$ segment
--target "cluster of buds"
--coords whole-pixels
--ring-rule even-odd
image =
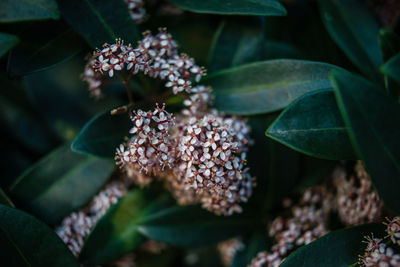
[[[129,165],[129,169],[137,169],[137,170],[156,175],[165,169],[165,167],[171,167],[174,163],[174,157],[169,156],[174,153],[171,139],[169,137],[169,133],[170,129],[173,124],[173,119],[170,113],[165,110],[165,106],[160,107],[159,106],[152,112],[145,112],[139,109],[131,118],[134,126],[130,131],[131,134],[136,134],[125,144],[121,144],[117,151],[116,158],[117,164],[122,166]]]
[[[238,238],[234,238],[219,243],[217,248],[221,256],[221,260],[224,266],[231,266],[234,257],[237,252],[243,250],[245,247],[244,243],[239,239]]]
[[[395,254],[393,249],[385,244],[382,239],[367,236],[364,242],[368,244],[363,255],[359,257],[359,264],[362,266],[369,267],[378,266],[393,267],[400,266],[400,254]]]
[[[178,164],[174,171],[179,180],[184,183],[183,188],[189,188],[195,191],[203,207],[218,214],[229,215],[235,212],[241,212],[241,208],[237,202],[246,202],[252,193],[253,184],[253,180],[245,166],[246,153],[249,140],[248,134],[249,130],[245,123],[241,120],[230,117],[225,117],[216,112],[212,112],[200,117],[185,117],[179,119],[173,138],[178,141],[177,148],[177,160]]]
[[[106,211],[122,197],[127,193],[127,185],[122,182],[113,182],[109,184],[94,197],[88,206],[79,211],[71,213],[70,215],[64,218],[60,225],[56,228],[56,232],[63,241],[77,258],[84,244],[86,238],[99,219],[104,215]]]
[[[95,98],[96,99],[100,98],[102,94],[101,89],[103,85],[103,81],[104,79],[101,73],[95,71],[92,67],[95,63],[94,59],[95,58],[91,57],[88,59],[88,63],[85,66],[84,71],[81,76],[83,80],[84,81],[88,83],[88,88],[91,96]]]
[[[127,3],[129,13],[132,19],[133,20],[138,24],[144,22],[146,13],[146,9],[144,7],[144,0],[125,0],[126,5]]]
[[[383,210],[383,204],[374,188],[372,186],[370,178],[360,161],[358,161],[354,168],[355,174],[348,176],[344,170],[337,169],[334,175],[334,181],[337,191],[336,200],[336,204],[339,216],[342,222],[347,225],[356,225],[379,221]]]
[[[94,84],[91,78],[94,74],[87,70],[90,68],[95,72],[100,73],[99,77],[106,73],[109,77],[113,77],[115,72],[127,71],[131,75],[141,72],[154,78],[159,78],[166,81],[165,87],[171,87],[174,93],[185,91],[191,94],[192,84],[192,80],[199,82],[202,76],[205,75],[205,69],[196,65],[193,59],[184,54],[178,54],[177,46],[176,42],[172,39],[171,35],[167,33],[165,29],[160,29],[158,34],[153,36],[149,31],[145,32],[142,40],[138,42],[138,46],[134,48],[130,45],[125,45],[123,41],[118,38],[114,44],[104,44],[103,48],[97,50],[90,59],[83,75],[83,80],[88,82],[90,87]],[[101,83],[96,87],[99,91]]]
[[[175,118],[165,110],[165,106],[146,112],[138,109],[131,118],[134,126],[129,133],[134,135],[118,148],[116,154],[117,164],[129,173],[134,173],[135,182],[141,185],[149,183],[149,179],[136,180],[141,177],[137,172],[141,172],[146,174],[163,178],[166,184],[179,203],[184,204],[200,203],[205,208],[217,214],[229,215],[242,210],[238,203],[247,201],[252,193],[253,180],[246,167],[246,154],[249,143],[249,129],[243,120],[235,117],[229,117],[207,107],[211,100],[210,88],[203,86],[192,87],[192,80],[198,81],[205,73],[204,69],[196,65],[193,60],[185,55],[178,55],[177,43],[162,28],[157,35],[153,36],[148,32],[144,33],[144,37],[136,49],[124,46],[120,41],[112,45],[105,45],[102,50],[97,51],[95,69],[99,72],[111,71],[111,77],[114,70],[134,69],[133,74],[140,70],[152,77],[167,80],[165,87],[172,87],[173,93],[186,92],[185,109]]]
[[[259,253],[249,266],[253,267],[260,267],[262,266],[275,267],[279,266],[290,253],[301,246],[306,245],[325,234],[328,232],[327,225],[327,217],[329,213],[330,207],[329,203],[330,201],[325,187],[320,186],[310,188],[305,191],[299,203],[292,207],[292,217],[288,218],[277,217],[272,223],[269,230],[269,236],[274,239],[276,243],[271,247],[271,251]]]

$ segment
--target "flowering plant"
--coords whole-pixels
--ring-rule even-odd
[[[190,0],[32,0],[0,2],[1,123],[4,140],[1,152],[3,178],[0,182],[0,266],[294,266],[400,266],[400,205],[398,194],[400,171],[399,117],[400,73],[399,1],[323,0],[298,1],[280,0]]]

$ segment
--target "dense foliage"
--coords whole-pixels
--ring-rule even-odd
[[[400,266],[400,45],[400,2],[393,0],[31,0],[0,0],[0,120],[2,124],[0,198],[0,266],[9,266],[351,266]]]

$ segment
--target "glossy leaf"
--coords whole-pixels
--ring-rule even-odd
[[[29,74],[35,72],[45,70],[53,66],[63,62],[78,54],[86,45],[83,39],[82,39],[75,33],[71,29],[67,29],[51,39],[39,39],[34,42],[23,42],[10,52],[7,69],[10,75],[15,76],[20,76]]]
[[[115,39],[120,38],[128,42],[138,41],[138,31],[134,22],[130,16],[128,11],[127,4],[122,0],[115,0],[111,1],[105,0],[57,0],[59,7],[64,19],[69,23],[74,30],[83,36],[92,47],[100,47],[105,43],[110,43],[115,42]]]
[[[289,43],[274,40],[268,39],[267,39],[263,41],[263,45],[261,55],[261,60],[276,59],[290,58],[291,59],[297,58],[301,58],[302,54],[296,47]]]
[[[399,53],[386,62],[382,67],[382,72],[397,82],[400,83],[400,53]]]
[[[333,82],[338,105],[345,123],[349,130],[350,138],[357,153],[362,160],[381,198],[387,207],[400,214],[400,201],[397,188],[400,188],[400,141],[398,137],[400,134],[400,106],[388,95],[382,90],[371,83],[355,75],[342,71],[340,72],[334,72],[331,77]]]
[[[379,37],[378,41],[381,48],[383,59],[385,61],[386,61],[400,52],[400,37],[394,32],[390,30],[386,29],[381,29],[379,32]]]
[[[329,233],[309,244],[300,248],[290,255],[280,266],[284,267],[311,266],[342,267],[352,266],[358,262],[358,256],[362,254],[366,247],[366,244],[361,241],[365,240],[365,236],[371,235],[372,232],[377,237],[381,237],[385,236],[384,227],[382,224],[366,224],[336,231]]]
[[[378,41],[379,27],[373,16],[369,11],[362,0],[319,0],[321,14],[324,24],[331,36],[352,62],[368,77],[377,81],[381,80],[378,70],[382,62],[382,58]]]
[[[210,56],[208,71],[211,73],[219,70],[231,67],[258,60],[260,57],[262,49],[263,33],[263,24],[261,20],[257,18],[258,19],[240,19],[236,18],[233,20],[226,20],[221,23],[214,37],[212,50]]]
[[[234,15],[248,15],[271,16],[281,16],[286,15],[286,11],[284,7],[276,0],[228,0],[224,1],[212,0],[168,0],[183,9],[199,13],[217,14]]]
[[[297,99],[281,113],[281,114],[270,127],[266,131],[267,136],[300,152],[314,157],[339,160],[346,159],[353,159],[357,158],[353,149],[344,123],[339,110],[337,106],[334,94],[331,89],[324,89],[308,93]]]
[[[34,165],[20,176],[10,187],[10,194],[16,201],[19,207],[28,211],[50,224],[56,223],[59,219],[87,203],[97,192],[102,187],[113,171],[115,166],[113,161],[100,159],[72,152],[67,144],[57,149]]]
[[[292,101],[305,93],[316,90],[326,88],[331,88],[331,84],[328,76],[333,69],[338,69],[338,67],[323,63],[309,61],[280,59],[282,60],[272,60],[248,64],[242,66],[221,71],[211,75],[205,79],[204,83],[212,86],[216,97],[215,102],[215,107],[220,110],[232,114],[247,115],[265,113],[276,111],[286,107]]]
[[[48,129],[41,119],[39,115],[30,102],[28,94],[25,91],[22,83],[18,81],[9,79],[1,74],[0,79],[1,88],[0,95],[0,121],[3,126],[3,134],[5,132],[12,136],[16,142],[29,149],[39,154],[48,152],[54,145],[56,143],[54,137],[47,131]]]
[[[236,267],[249,266],[249,265],[254,257],[256,257],[257,253],[263,251],[267,250],[269,248],[270,244],[268,244],[267,239],[266,233],[255,233],[244,241],[244,247],[235,252],[232,262],[231,267]]]
[[[162,197],[152,201],[148,198],[147,193],[140,189],[137,189],[130,192],[108,211],[104,217],[99,221],[87,240],[81,254],[81,259],[85,262],[91,264],[100,264],[108,262],[119,257],[135,248],[141,243],[143,235],[158,241],[176,246],[190,247],[214,243],[234,236],[247,231],[249,226],[253,222],[246,218],[241,218],[236,216],[228,218],[214,215],[196,206],[188,206],[182,207],[169,205],[166,199]]]
[[[0,58],[4,55],[19,42],[19,40],[17,36],[9,34],[4,33],[0,33]]]
[[[97,115],[86,124],[73,142],[71,147],[73,151],[103,157],[108,157],[112,158],[115,154],[116,149],[123,141],[124,137],[129,135],[129,131],[133,124],[126,114],[124,115],[111,115],[109,110]]]
[[[0,254],[0,260],[3,266],[62,266],[69,267],[71,266],[78,267],[79,265],[75,258],[69,250],[53,230],[32,216],[19,210],[5,206],[0,204],[0,247],[2,252]]]
[[[4,189],[0,188],[0,204],[14,208],[15,208],[15,206],[11,200],[3,190]]]
[[[56,0],[2,0],[0,3],[0,23],[9,22],[17,22],[31,20],[59,19],[59,12],[57,6]]]

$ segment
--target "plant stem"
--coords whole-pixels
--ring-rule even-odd
[[[129,101],[129,104],[132,105],[133,105],[133,99],[131,91],[130,92],[129,82],[132,76],[132,74],[129,75],[127,79],[122,71],[121,73],[121,77],[125,87]]]

